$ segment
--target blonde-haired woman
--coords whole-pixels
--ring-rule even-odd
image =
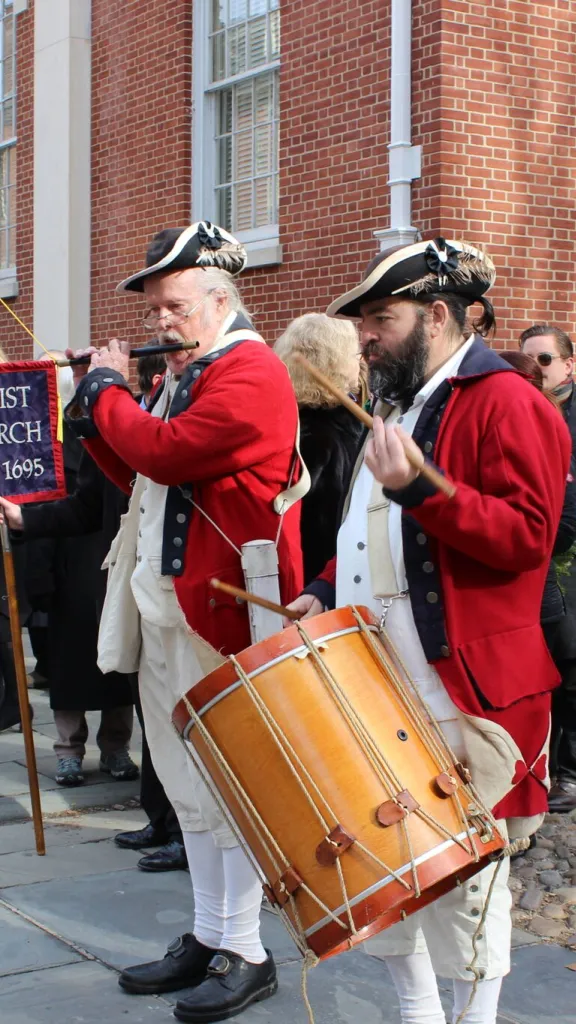
[[[333,319],[323,314],[310,313],[293,320],[276,343],[275,351],[289,370],[299,407],[301,427],[301,453],[311,475],[311,489],[302,502],[301,528],[305,583],[316,577],[335,552],[341,505],[362,431],[359,421],[330,394],[323,390],[294,358],[295,354],[302,354],[342,390],[358,399],[360,366],[358,335],[352,323]]]

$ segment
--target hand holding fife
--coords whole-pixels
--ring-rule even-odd
[[[289,610],[298,612],[302,619],[310,618],[323,612],[323,607],[319,599],[311,594],[302,594],[295,600],[286,606]],[[283,623],[284,628],[294,624],[291,620],[284,618]]]
[[[409,435],[398,426],[385,424],[380,417],[374,417],[373,436],[367,445],[365,461],[377,481],[388,490],[401,490],[414,481],[421,471],[408,461],[406,452],[409,451],[417,465],[422,466],[424,462],[424,455]]]
[[[75,350],[68,348],[65,351],[66,359],[72,359],[87,356],[91,356],[99,351],[96,347],[92,346],[87,348]],[[90,367],[89,363],[83,364],[74,364],[72,368],[74,384],[76,388],[85,374],[88,374]]]
[[[0,497],[0,524],[6,523],[10,529],[19,531],[23,529],[23,518],[20,506],[12,502],[5,498]]]
[[[129,343],[121,341],[117,339],[111,339],[107,347],[100,348],[93,351],[90,366],[90,370],[97,368],[104,368],[114,370],[122,374],[127,381],[130,373],[129,366],[129,356],[130,348]]]

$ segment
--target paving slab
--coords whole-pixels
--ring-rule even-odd
[[[145,812],[140,807],[127,807],[121,810],[108,810],[79,812],[70,817],[52,818],[49,825],[59,829],[69,827],[78,829],[80,833],[87,832],[89,842],[91,832],[101,830],[107,832],[109,837],[113,838],[118,831],[129,831],[143,828],[149,820]]]
[[[81,844],[100,841],[113,838],[117,832],[141,829],[148,821],[145,812],[138,808],[129,808],[124,811],[107,811],[65,816],[60,819],[51,819],[44,822],[44,833],[47,847],[64,846],[74,843]],[[0,829],[0,855],[36,850],[32,822],[19,822],[11,824],[4,824]]]
[[[576,1018],[576,974],[566,969],[566,965],[575,962],[575,952],[558,946],[544,943],[514,950],[511,973],[504,982],[500,1004],[500,1012],[503,1019],[517,1021],[523,1024],[573,1024]]]
[[[38,734],[50,739],[53,742],[57,737],[59,735],[52,719],[44,724],[34,724],[34,733]]]
[[[0,929],[1,937],[0,978],[19,972],[76,962],[83,959],[66,945],[26,921],[16,914],[0,906]],[[0,992],[4,986],[4,982],[1,983]]]
[[[0,764],[12,761],[24,761],[24,745],[22,735],[15,730],[9,730],[0,733]],[[35,731],[34,738],[35,748],[37,756],[46,753],[52,752],[53,747],[53,743],[50,738]]]
[[[0,885],[4,894],[10,887],[40,883],[60,879],[80,878],[87,875],[102,874],[106,872],[118,872],[135,866],[142,855],[139,851],[122,850],[113,843],[106,841],[78,844],[74,842],[74,837],[69,835],[69,841],[66,845],[47,846],[46,854],[40,857],[33,851],[18,852],[0,856]]]
[[[26,768],[15,761],[3,764],[0,781],[0,797],[18,797],[28,792],[28,776]],[[46,776],[39,772],[39,786],[41,791],[53,788],[55,784],[53,777]]]
[[[179,871],[152,875],[135,869],[82,877],[69,877],[31,885],[22,885],[3,890],[6,900],[58,934],[76,943],[106,963],[119,968],[164,956],[167,944],[177,935],[193,929],[193,897],[188,873]],[[293,960],[298,954],[284,927],[276,916],[265,912],[262,916],[263,941],[280,961]],[[82,848],[82,854],[94,848],[90,845]],[[106,844],[93,844],[98,847]]]
[[[99,964],[84,961],[66,966],[3,978],[0,988],[0,1019],[7,1024],[81,1024],[100,1024],[104,1021],[114,1024],[159,1024],[174,1020],[169,1003],[158,997],[130,997],[119,989],[115,974]]]
[[[128,782],[109,781],[87,786],[82,786],[68,789],[60,787],[43,791],[41,799],[43,814],[61,814],[69,810],[85,810],[91,807],[110,807],[117,803],[124,803],[131,799],[139,797],[139,780]],[[0,823],[17,821],[31,817],[31,805],[29,793],[14,797],[0,797]]]
[[[512,928],[512,949],[528,946],[540,944],[543,940],[536,935],[525,931],[519,928]]]

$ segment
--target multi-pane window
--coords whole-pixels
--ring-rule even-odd
[[[15,101],[16,97],[15,76],[16,47],[15,42],[15,22],[13,8],[13,0],[0,0],[0,271],[15,267],[16,261],[15,249],[16,241],[16,144]]]
[[[209,79],[207,98],[212,104],[211,133],[215,150],[213,185],[215,219],[224,227],[238,233],[255,231],[278,223],[278,64],[280,53],[280,21],[279,0],[211,0]]]

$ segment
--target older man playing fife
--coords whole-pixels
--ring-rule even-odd
[[[263,948],[259,935],[260,887],[258,877],[172,729],[171,711],[180,696],[217,663],[216,652],[233,653],[251,644],[247,608],[209,587],[211,576],[244,586],[239,550],[250,539],[276,539],[280,522],[274,499],[287,487],[293,467],[298,410],[286,369],[252,327],[232,278],[245,267],[246,254],[234,237],[206,221],[184,229],[165,230],[156,235],[147,252],[146,267],[120,284],[119,291],[144,292],[146,307],[144,323],[162,343],[199,342],[197,349],[168,354],[168,376],[150,414],[139,409],[128,390],[128,360],[117,340],[92,353],[91,369],[81,380],[68,416],[104,471],[128,492],[133,486],[130,510],[110,555],[109,591],[101,631],[100,664],[125,669],[139,657],[139,686],[152,760],[182,826],[194,891],[195,915],[193,932],[174,940],[163,960],[126,969],[119,984],[131,993],[158,993],[196,986],[193,993],[178,1003],[174,1014],[183,1021],[214,1021],[228,1018],[277,991],[276,971],[271,954]],[[298,508],[294,505],[285,515],[278,541],[280,588],[284,599],[296,592],[302,582]]]

